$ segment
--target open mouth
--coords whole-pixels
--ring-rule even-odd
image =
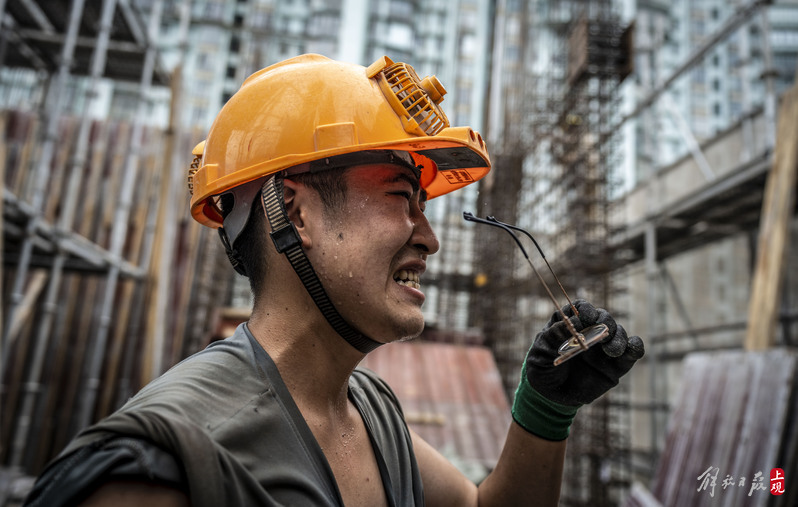
[[[420,289],[420,278],[418,272],[414,271],[406,270],[400,270],[394,274],[394,280],[400,285],[402,285],[416,289]]]

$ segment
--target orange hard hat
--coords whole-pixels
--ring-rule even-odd
[[[195,161],[189,173],[190,203],[192,216],[203,225],[221,228],[223,219],[216,201],[223,194],[268,175],[330,157],[363,151],[384,150],[409,154],[413,164],[421,168],[420,183],[430,199],[478,181],[490,171],[490,159],[482,136],[468,127],[451,127],[439,105],[446,91],[434,75],[420,80],[411,66],[383,57],[368,67],[334,61],[319,55],[308,54],[289,59],[261,70],[249,77],[221,110],[204,141],[194,149]]]

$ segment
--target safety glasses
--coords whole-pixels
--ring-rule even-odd
[[[596,324],[580,331],[576,330],[569,318],[565,315],[560,305],[542,276],[530,259],[526,250],[514,231],[518,231],[530,239],[537,249],[575,315],[580,315],[551,267],[538,243],[529,232],[517,226],[502,222],[490,215],[486,219],[474,216],[471,212],[463,212],[464,219],[471,222],[493,226],[504,230],[513,238],[523,254],[526,260],[543,286],[546,292],[569,331],[571,338],[563,342],[558,351],[558,356],[554,361],[554,365],[557,366],[574,357],[599,342],[609,334],[608,326],[604,324]]]

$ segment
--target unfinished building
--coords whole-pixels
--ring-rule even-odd
[[[692,460],[710,459],[707,445],[698,445],[695,455],[671,455],[681,427],[674,411],[687,422],[686,401],[703,398],[705,422],[722,407],[720,379],[709,382],[684,365],[718,373],[706,365],[735,359],[698,355],[685,364],[684,356],[697,351],[748,351],[745,318],[758,250],[756,243],[767,179],[775,163],[777,97],[794,83],[796,46],[775,47],[776,33],[796,31],[794,2],[636,2],[634,15],[622,16],[619,2],[562,1],[498,3],[496,48],[493,84],[504,98],[491,104],[492,121],[488,135],[497,169],[479,190],[484,212],[527,228],[537,239],[572,297],[587,297],[620,318],[629,331],[646,338],[647,355],[620,387],[579,413],[570,439],[562,501],[563,505],[615,505],[628,499],[635,482],[654,489],[655,496],[641,493],[632,500],[669,505],[699,505]],[[554,308],[512,244],[492,231],[479,231],[481,267],[499,256],[511,269],[489,268],[475,310],[490,342],[498,342],[495,352],[509,390],[533,332],[546,322]],[[778,310],[772,318],[781,354],[790,358],[779,369],[793,386],[795,317],[795,249],[789,249]],[[769,460],[795,465],[792,387],[788,387],[777,420],[760,445],[787,451],[768,451]],[[766,389],[759,379],[761,365],[749,365],[743,352],[736,358],[748,386],[739,393],[750,405],[725,414],[742,427],[760,419],[754,401]],[[728,455],[711,458],[743,467],[777,467],[749,448],[734,459]],[[741,436],[717,421],[716,430],[732,440]],[[734,505],[741,497],[728,492],[719,504]],[[680,430],[710,440],[713,433]],[[792,241],[795,245],[795,217],[791,209]],[[681,383],[685,374],[698,385]]]
[[[610,2],[546,2],[544,6],[523,2],[515,13],[509,4],[505,15],[520,20],[517,62],[509,69],[501,130],[503,138],[492,150],[497,170],[480,190],[484,211],[506,222],[516,223],[532,232],[571,298],[582,297],[610,310],[621,319],[627,317],[615,303],[614,295],[621,289],[611,274],[614,251],[609,247],[612,171],[619,159],[617,132],[612,129],[619,110],[619,85],[632,71],[632,26],[624,26]],[[495,264],[481,290],[486,292],[475,309],[483,318],[487,336],[502,344],[495,352],[509,389],[517,382],[518,368],[535,333],[556,309],[509,238],[484,238],[476,243],[492,247],[479,252],[482,267],[491,265],[490,258],[516,259],[511,272]],[[629,422],[626,412],[609,407],[627,403],[627,388],[622,386],[580,413],[570,438],[563,503],[572,504],[608,505],[619,498],[619,490],[629,483]],[[555,57],[545,63],[547,70],[541,72],[528,63],[539,60],[546,45]],[[568,301],[553,278],[547,282],[562,305]],[[496,231],[479,231],[484,237]]]

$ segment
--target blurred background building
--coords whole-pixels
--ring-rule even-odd
[[[443,106],[453,125],[470,125],[487,139],[494,169],[480,184],[432,201],[427,210],[443,249],[430,259],[425,281],[427,327],[421,341],[490,350],[494,362],[469,371],[469,359],[452,359],[457,374],[481,371],[511,398],[527,347],[555,309],[512,239],[503,232],[464,222],[463,210],[520,225],[531,232],[571,298],[583,297],[610,310],[630,332],[644,336],[648,354],[618,388],[579,413],[570,439],[563,505],[615,505],[641,498],[635,484],[651,489],[665,505],[672,429],[685,401],[686,357],[694,352],[747,351],[747,329],[766,182],[776,160],[780,98],[794,85],[798,60],[798,0],[641,0],[74,0],[70,2],[0,0],[0,162],[3,184],[2,430],[0,500],[15,497],[80,428],[119,406],[144,383],[246,318],[250,302],[248,283],[231,270],[214,234],[189,219],[185,181],[193,146],[202,139],[219,109],[253,71],[307,51],[365,65],[384,55],[412,64],[420,76],[436,74],[448,90]],[[798,331],[798,227],[792,212],[772,343],[792,358]],[[461,439],[464,430],[436,412],[452,400],[412,400],[423,408],[410,424],[434,426],[441,443]],[[490,448],[467,464],[464,455],[477,455],[451,444],[445,450],[475,481],[489,471],[501,444],[491,437]],[[784,448],[794,444],[794,418],[762,442]],[[415,360],[416,377],[443,382]],[[374,359],[374,364],[393,364],[407,356]],[[539,266],[538,251],[529,243],[530,257]],[[669,488],[696,489],[695,480]],[[796,403],[791,394],[785,403],[787,414]]]

